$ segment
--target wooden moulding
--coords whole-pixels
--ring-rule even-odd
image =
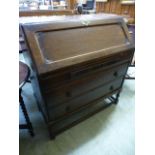
[[[60,17],[56,20],[51,18],[51,22],[42,23],[38,24],[33,23],[29,24],[24,24],[23,27],[24,32],[28,40],[28,44],[31,50],[31,53],[36,61],[37,69],[38,73],[42,74],[59,69],[65,67],[86,61],[100,57],[106,57],[107,55],[120,53],[121,51],[125,51],[133,48],[129,35],[127,32],[128,31],[123,22],[122,17],[111,15],[99,14],[97,15],[76,16]],[[85,40],[85,45],[82,41]],[[94,40],[99,40],[94,43]],[[61,41],[61,47],[59,45]],[[65,49],[65,53],[62,51]],[[52,51],[58,51],[56,52],[50,52]],[[84,46],[79,46],[81,44]]]

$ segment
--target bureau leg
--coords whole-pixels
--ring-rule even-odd
[[[50,132],[49,135],[50,133],[50,138],[51,140],[55,140],[56,136],[54,135]]]
[[[51,140],[53,140],[57,137],[56,136],[53,132],[52,133],[51,126],[47,124],[49,136]]]
[[[38,109],[41,113],[41,109],[39,103],[35,94],[34,92],[33,95],[34,95],[37,105]]]
[[[110,103],[117,104],[119,102],[120,90],[116,95],[115,97],[111,96],[107,98],[112,102]]]
[[[115,101],[114,104],[117,104],[119,102],[120,90],[116,95]]]

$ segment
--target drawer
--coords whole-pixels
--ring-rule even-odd
[[[67,82],[71,82],[75,80],[78,80],[84,77],[88,77],[99,72],[112,68],[118,65],[122,64],[126,62],[129,62],[132,55],[132,52],[130,51],[126,52],[123,52],[114,56],[109,57],[103,60],[103,59],[93,61],[92,63],[86,64],[80,64],[76,67],[69,68],[65,70],[57,72],[54,72],[50,74],[40,77],[40,81],[41,89],[45,92],[47,92],[54,88],[61,86],[67,83]]]
[[[82,109],[75,113],[71,115],[67,116],[64,118],[58,121],[53,123],[54,122],[50,122],[48,126],[49,126],[49,133],[50,131],[51,135],[53,135],[57,134],[63,131],[68,128],[69,128],[83,120],[100,111],[105,108],[106,104],[104,101],[104,99],[100,99],[96,101],[92,104],[86,108],[84,109]]]
[[[76,97],[70,100],[64,104],[61,105],[54,108],[48,108],[49,116],[50,116],[50,120],[54,120],[60,117],[68,114],[79,108],[80,108],[88,104],[90,104],[90,102],[94,102],[93,101],[106,95],[109,93],[111,93],[116,90],[120,88],[122,83],[123,77],[120,77],[120,78],[105,85],[103,85],[89,92],[78,97]]]
[[[60,88],[56,89],[55,89],[49,93],[48,92],[45,96],[45,99],[47,103],[47,105],[49,105],[52,107],[56,106],[64,102],[66,102],[72,98],[73,98],[86,92],[96,88],[97,87],[106,83],[110,81],[112,81],[116,79],[121,76],[125,75],[126,69],[127,71],[128,63],[121,65],[114,68],[112,68],[109,70],[103,71],[105,72],[100,72],[96,74],[94,74],[86,78],[86,77],[79,80],[77,81],[76,79],[74,82],[68,83]]]

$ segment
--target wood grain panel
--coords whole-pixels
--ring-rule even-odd
[[[98,11],[103,12],[105,11],[105,7],[106,7],[105,3],[102,3],[101,1],[100,6],[100,10]]]
[[[102,12],[109,13],[115,13],[121,15],[129,15],[129,17],[134,18],[135,18],[135,5],[133,4],[121,4],[121,1],[119,0],[109,0],[106,2],[96,2],[96,12],[98,13]],[[68,0],[68,1],[70,8],[67,9],[74,9],[76,5],[76,0]]]
[[[90,17],[91,22],[87,27],[81,23],[81,15],[76,15],[76,23],[74,17],[69,16],[59,17],[55,21],[55,17],[50,17],[50,22],[44,23],[41,21],[36,23],[24,23],[21,27],[29,49],[26,53],[30,55],[25,59],[31,61],[29,62],[32,72],[31,80],[38,106],[44,117],[49,129],[49,133],[52,139],[57,134],[98,112],[104,108],[103,102],[99,103],[98,102],[104,95],[104,98],[110,97],[114,94],[119,93],[123,85],[124,78],[134,52],[134,46],[129,38],[128,31],[123,21],[121,23],[119,17],[109,15],[97,14],[86,17]],[[110,98],[106,104],[107,105],[118,102],[118,96],[116,99]],[[119,70],[115,68],[120,64],[122,75]],[[48,92],[44,91],[45,85],[48,86]],[[51,95],[55,102],[51,102]],[[55,88],[52,87],[54,83]],[[48,106],[52,104],[52,107]]]
[[[115,13],[116,12],[115,9],[116,11],[117,1],[116,0],[111,0],[110,11],[111,13]]]
[[[130,8],[129,13],[132,18],[135,18],[135,6],[133,5],[134,6],[130,6]]]
[[[130,5],[132,4],[127,5],[129,4],[125,4],[125,5],[120,3],[120,0],[108,0],[108,2],[96,2],[96,8],[97,12],[96,10],[97,14],[99,12],[111,13],[115,13],[121,15],[127,15],[132,18],[135,18],[135,6],[134,4]]]
[[[121,14],[124,15],[128,15],[129,13],[129,6],[127,5],[123,5],[121,10]]]
[[[45,16],[60,15],[72,15],[73,14],[72,10],[33,10],[29,11],[20,11],[19,13],[19,17],[34,16]]]
[[[121,4],[117,2],[116,4],[116,8],[115,13],[119,15],[121,14],[121,7],[122,5]]]
[[[68,9],[72,9],[72,11],[75,7],[77,2],[75,1],[77,0],[67,0],[68,5]]]
[[[96,12],[98,13],[100,9],[100,2],[96,3]]]
[[[105,3],[105,11],[103,12],[109,13],[110,11],[110,2],[111,1]]]

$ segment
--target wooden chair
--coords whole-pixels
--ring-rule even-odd
[[[86,3],[87,4],[82,4],[82,5],[77,7],[78,13],[81,14],[85,14],[96,13],[95,6],[95,0],[87,0]]]
[[[30,74],[30,70],[28,66],[24,63],[20,61],[19,62],[19,102],[25,118],[26,122],[26,124],[20,124],[19,127],[21,129],[28,129],[29,132],[31,136],[34,136],[34,133],[32,125],[28,115],[27,111],[22,95],[22,88],[25,84],[26,82],[30,82],[29,79]]]

